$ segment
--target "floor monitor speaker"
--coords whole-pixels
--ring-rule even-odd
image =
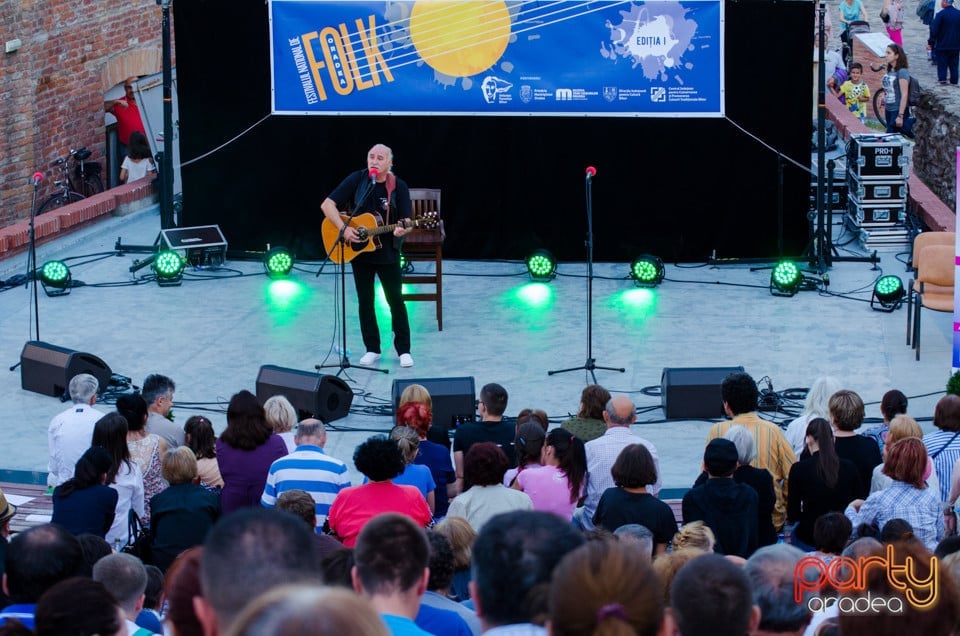
[[[112,371],[106,363],[95,355],[66,348],[39,341],[28,341],[22,351],[20,361],[22,389],[58,398],[67,395],[70,380],[79,373],[88,373],[97,378],[99,385],[99,392],[103,392],[109,384],[112,376]]]
[[[433,424],[446,427],[451,430],[461,423],[474,420],[476,411],[476,393],[474,376],[469,377],[429,378],[394,380],[392,386],[392,402],[396,413],[403,390],[412,384],[418,384],[424,386],[431,396],[433,407]]]
[[[352,389],[342,380],[334,376],[264,364],[260,368],[256,382],[256,394],[261,403],[275,395],[284,395],[298,411],[307,413],[326,423],[345,417],[348,413],[354,397]]]
[[[720,418],[725,416],[720,388],[723,379],[732,372],[744,372],[743,366],[733,367],[664,368],[661,380],[661,402],[666,419],[681,419]]]

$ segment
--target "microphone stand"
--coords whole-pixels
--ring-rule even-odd
[[[372,179],[370,185],[347,216],[347,220],[340,229],[335,245],[327,253],[326,258],[315,276],[318,277],[328,262],[332,261],[331,255],[339,246],[340,258],[340,269],[339,276],[340,280],[341,314],[341,340],[338,364],[313,365],[316,370],[338,367],[337,376],[344,374],[348,368],[360,369],[388,374],[390,370],[369,366],[351,364],[347,350],[346,304],[345,295],[345,246],[344,235],[350,221],[365,202],[374,188]]]
[[[39,306],[38,301],[36,251],[35,232],[35,221],[37,209],[38,190],[40,179],[34,178],[33,196],[28,230],[29,240],[28,244],[27,271],[25,285],[32,285],[32,315],[30,321],[30,335],[33,340],[40,341],[39,320]],[[20,366],[21,360],[9,367],[10,372],[15,370]]]
[[[593,236],[592,187],[592,177],[595,172],[592,168],[588,168],[585,187],[586,197],[587,233],[585,244],[588,254],[588,299],[587,344],[587,359],[583,365],[575,367],[548,371],[548,376],[582,369],[589,372],[594,384],[596,383],[595,369],[614,371],[624,373],[626,368],[616,368],[597,365],[592,353],[592,314],[593,292]]]

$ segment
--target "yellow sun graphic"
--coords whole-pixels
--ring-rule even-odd
[[[498,61],[506,49],[510,35],[510,14],[505,2],[475,1],[419,0],[413,6],[410,21],[410,33],[415,48],[423,60],[432,68],[441,73],[455,77],[468,77],[486,70]]]

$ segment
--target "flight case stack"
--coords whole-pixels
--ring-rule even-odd
[[[853,134],[847,144],[847,215],[845,221],[847,228],[860,234],[866,248],[890,245],[909,245],[909,233],[906,223],[909,172],[912,144],[899,134]]]

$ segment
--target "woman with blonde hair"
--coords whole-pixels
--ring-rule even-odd
[[[445,536],[450,542],[454,555],[454,573],[451,588],[452,598],[458,601],[464,601],[470,598],[468,585],[471,579],[472,549],[477,533],[464,517],[449,516],[435,526],[434,531]]]
[[[702,521],[693,521],[682,526],[674,536],[671,543],[673,551],[676,551],[688,548],[698,549],[708,553],[713,552],[716,541],[713,531]]]
[[[302,634],[335,634],[339,636],[389,636],[390,632],[369,601],[351,591],[341,588],[304,585],[290,585],[275,588],[255,599],[240,615],[230,630],[226,632],[227,636],[298,636]]]
[[[920,426],[912,417],[902,414],[894,417],[890,422],[885,438],[885,442],[882,452],[885,463],[888,455],[888,446],[902,439],[913,437],[922,439],[923,434]],[[894,481],[883,472],[884,464],[881,464],[874,468],[871,484],[870,494],[889,487]],[[939,493],[939,482],[931,460],[928,454],[924,471],[924,480],[930,488]]]
[[[390,439],[396,442],[403,456],[405,464],[403,471],[393,479],[394,484],[414,486],[423,494],[432,514],[435,510],[435,495],[436,485],[430,470],[427,466],[414,463],[419,451],[421,439],[414,429],[404,426],[397,426],[390,432]]]
[[[548,629],[552,636],[611,636],[620,635],[653,636],[659,632],[664,615],[664,605],[658,581],[646,557],[637,545],[614,540],[588,541],[563,557],[554,572],[550,591]]]
[[[819,418],[829,420],[830,416],[829,409],[829,400],[832,395],[843,388],[839,379],[829,376],[821,376],[816,379],[808,391],[803,410],[799,416],[790,423],[784,434],[798,458],[804,449],[807,426],[812,419]]]
[[[296,449],[294,429],[298,423],[298,418],[296,410],[290,401],[284,395],[276,395],[267,399],[263,406],[267,423],[269,424],[274,433],[284,440],[289,454]]]

